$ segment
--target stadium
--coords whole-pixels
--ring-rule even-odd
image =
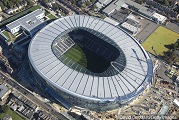
[[[38,84],[51,95],[56,99],[62,103],[65,107],[69,108],[73,106],[77,106],[97,111],[104,111],[114,109],[120,106],[126,105],[139,95],[151,84],[153,75],[153,66],[150,57],[137,41],[120,28],[113,25],[101,19],[95,17],[82,15],[76,15],[72,16],[69,16],[57,19],[46,26],[33,37],[29,46],[28,53],[31,68]]]

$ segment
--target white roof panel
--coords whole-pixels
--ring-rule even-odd
[[[97,95],[98,93],[98,77],[94,77],[92,88],[91,92],[91,96],[95,97],[99,96]]]
[[[77,86],[74,84],[73,86],[73,82],[74,82],[76,77],[78,74],[78,72],[73,72],[72,75],[71,73],[68,79],[68,80],[64,85],[68,86],[69,85],[68,89],[74,92],[76,91]]]
[[[93,77],[91,76],[89,76],[87,83],[87,85],[85,86],[87,86],[84,91],[83,95],[90,96],[92,86],[93,82]]]
[[[100,98],[104,98],[104,89],[105,89],[103,85],[104,85],[104,83],[103,78],[99,77],[98,83],[99,81],[98,92],[98,97]]]
[[[76,92],[80,94],[83,94],[84,90],[85,90],[86,84],[88,80],[88,75],[83,75],[83,77],[82,77],[79,85],[77,85],[81,87],[78,87],[77,91]]]

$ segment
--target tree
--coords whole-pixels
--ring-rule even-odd
[[[169,18],[172,16],[168,13],[167,16]]]
[[[72,3],[72,4],[76,5],[76,3],[77,5],[76,0],[73,0]]]
[[[167,6],[169,6],[169,4],[168,0],[164,0],[164,4]]]
[[[59,7],[56,3],[52,5],[55,10],[59,9]]]
[[[35,3],[30,0],[26,2],[28,3],[27,4],[30,6],[33,6],[34,4]]]
[[[7,105],[3,105],[2,107],[1,105],[2,112],[5,113],[6,113],[9,108]]]
[[[91,0],[92,3],[95,3],[96,0]]]
[[[137,3],[142,4],[144,2],[141,0],[136,0]]]
[[[90,5],[90,1],[86,1],[86,5],[89,6]]]
[[[5,7],[1,1],[0,2],[0,6],[3,11],[5,8]]]
[[[92,10],[98,9],[97,8],[96,4],[95,3],[92,8]]]

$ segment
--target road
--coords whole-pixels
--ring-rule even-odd
[[[58,112],[49,105],[41,101],[37,98],[31,93],[27,90],[17,83],[9,76],[5,73],[1,71],[0,70],[0,75],[4,77],[5,80],[6,78],[6,82],[14,88],[16,89],[23,94],[28,98],[41,107],[49,112],[53,115],[55,116],[60,120],[69,120],[69,119],[65,117],[65,116]]]

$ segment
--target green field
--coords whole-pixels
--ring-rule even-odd
[[[18,38],[9,32],[5,30],[2,32],[8,39],[8,40],[5,41],[7,42],[14,41]]]
[[[179,34],[176,33],[168,29],[161,26],[160,26],[145,40],[142,44],[142,45],[146,51],[147,51],[155,55],[159,55],[161,56],[165,55],[162,53],[165,51],[169,51],[167,50],[169,49],[164,46],[167,45],[175,43],[177,40],[178,38],[179,40]],[[153,50],[152,48],[153,46]]]
[[[75,45],[69,49],[64,55],[72,59],[79,64],[85,67],[87,67],[87,61],[86,56],[82,49],[77,45]]]
[[[8,33],[9,32],[4,30],[2,33],[9,39],[10,39],[10,37]]]
[[[110,61],[107,60],[103,57],[97,54],[93,51],[92,51],[89,49],[85,47],[81,47],[76,44],[68,50],[64,55],[70,58],[79,64],[91,71],[96,73],[100,73],[105,71],[110,65]]]
[[[12,120],[26,120],[23,118],[15,112],[13,111],[9,108],[6,113],[0,113],[0,120],[2,120],[3,117],[7,114],[11,116],[12,118]]]
[[[56,19],[56,17],[54,15],[50,14],[47,16],[49,19]]]

